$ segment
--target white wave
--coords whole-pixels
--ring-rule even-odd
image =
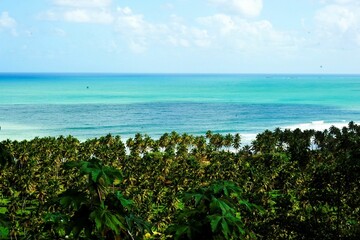
[[[258,135],[258,133],[254,133],[242,134],[240,132],[241,138],[241,144],[242,146],[246,145],[250,145],[252,142],[253,141],[255,140],[257,135]]]
[[[8,139],[13,140],[19,140],[32,139],[38,136],[44,136],[43,132],[42,134],[40,128],[36,126],[32,126],[28,125],[11,123],[4,122],[0,122],[0,141]]]
[[[304,123],[296,124],[288,126],[283,127],[280,129],[287,129],[294,130],[298,128],[301,130],[308,130],[312,129],[318,131],[323,131],[326,129],[328,129],[333,126],[338,128],[342,128],[347,126],[348,124],[348,122],[344,120],[343,120],[339,122],[326,122],[322,120],[318,121],[313,121],[308,123]]]
[[[8,123],[4,122],[2,123],[0,122],[1,131],[5,131],[12,130],[10,131],[17,130],[15,131],[28,130],[32,130],[39,129],[39,127],[32,126],[28,125],[20,124]]]

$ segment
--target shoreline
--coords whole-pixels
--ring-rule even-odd
[[[143,132],[138,132],[131,134],[119,134],[108,132],[103,134],[84,137],[84,135],[91,135],[84,133],[81,135],[71,134],[62,134],[56,135],[48,134],[47,135],[45,131],[50,129],[42,129],[41,127],[29,126],[17,124],[0,124],[0,142],[9,140],[12,141],[30,141],[36,138],[41,138],[54,137],[54,138],[71,136],[77,139],[81,142],[84,142],[91,139],[100,138],[110,134],[112,136],[120,136],[121,140],[125,142],[130,138],[134,138],[136,134],[146,135],[155,140],[157,140],[163,135],[167,133],[171,135],[171,132],[164,132],[161,134],[158,133],[154,134]],[[244,133],[233,131],[229,132],[217,131],[208,129],[214,133],[218,133],[222,135],[231,134],[231,135],[240,134],[241,140],[242,145],[250,145],[253,140],[255,140],[256,136],[266,130],[274,131],[277,128],[283,130],[288,129],[292,131],[296,129],[304,130],[308,130],[323,131],[333,126],[340,129],[344,127],[348,126],[349,122],[344,120],[340,122],[328,122],[322,120],[318,121],[311,121],[311,122],[295,124],[282,127],[281,126],[273,128],[269,129],[265,129],[256,133]],[[181,135],[185,133],[192,136],[204,136],[207,132],[199,133],[183,132],[173,131]],[[34,130],[35,132],[24,135],[21,135],[21,132],[28,131]],[[42,132],[41,134],[37,134],[36,132]],[[358,124],[358,121],[353,123]]]

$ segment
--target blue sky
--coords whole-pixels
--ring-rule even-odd
[[[360,73],[360,0],[188,0],[61,0],[0,0],[0,72],[108,72],[131,73],[347,73]]]

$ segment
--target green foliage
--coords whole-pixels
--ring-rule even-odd
[[[9,229],[5,227],[0,225],[0,239],[7,239],[9,235]]]
[[[243,200],[241,188],[236,185],[233,182],[225,181],[216,182],[206,187],[196,189],[189,193],[186,193],[183,199],[186,207],[180,210],[174,220],[175,224],[170,227],[168,231],[174,234],[175,239],[236,239],[250,237],[255,237],[254,233],[247,229],[245,222],[242,218],[242,212],[255,210],[260,208],[244,199]]]
[[[70,136],[39,138],[20,142],[7,140],[0,143],[0,238],[17,239],[72,239],[170,239],[176,236],[180,239],[198,238],[203,239],[310,239],[360,239],[360,127],[350,121],[349,126],[341,129],[333,127],[324,131],[276,130],[260,133],[251,145],[241,147],[241,135],[223,135],[209,131],[203,136],[193,136],[186,134],[166,133],[157,140],[138,133],[124,144],[119,136],[110,135],[81,142]]]
[[[129,225],[129,219],[135,218],[129,212],[133,203],[122,195],[119,191],[115,190],[116,181],[120,182],[122,176],[119,170],[108,166],[104,166],[100,160],[96,158],[92,158],[88,161],[80,161],[68,162],[64,164],[64,169],[70,169],[74,168],[78,170],[80,177],[85,175],[87,180],[82,187],[75,189],[70,189],[59,195],[59,203],[64,212],[54,215],[45,222],[48,224],[53,222],[54,217],[63,217],[67,210],[72,211],[72,216],[68,220],[61,219],[65,226],[60,226],[60,231],[57,230],[58,234],[62,229],[65,229],[65,235],[69,235],[78,238],[82,237],[89,238],[95,236],[101,239],[116,239],[120,237],[131,237],[136,234],[137,229]],[[142,227],[149,229],[145,222],[137,225],[139,229],[143,230]]]
[[[14,164],[14,160],[13,157],[3,144],[0,143],[0,170],[7,167],[9,165],[10,165]]]
[[[10,223],[8,218],[6,214],[7,212],[7,208],[0,205],[0,239],[4,239],[8,238],[9,234],[9,227]],[[5,201],[1,201],[2,203]]]

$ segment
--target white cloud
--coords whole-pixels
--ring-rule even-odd
[[[185,20],[175,15],[171,16],[167,22],[159,23],[150,21],[142,14],[134,12],[130,7],[120,7],[112,10],[110,6],[111,1],[84,1],[56,0],[57,5],[61,6],[44,13],[45,18],[52,20],[61,20],[70,22],[85,23],[95,23],[112,24],[119,38],[127,44],[129,49],[135,53],[143,53],[149,48],[169,45],[173,47],[184,48],[214,48],[219,49],[223,48],[247,50],[249,51],[274,47],[281,48],[286,48],[293,47],[297,44],[296,39],[288,34],[275,30],[271,22],[264,20],[255,21],[243,17],[246,16],[258,16],[262,8],[262,0],[208,0],[212,1],[222,8],[234,8],[238,14],[216,14],[211,16],[203,17],[194,20],[189,23],[189,19]]]
[[[16,20],[10,16],[8,12],[2,12],[0,16],[0,30],[2,29],[6,29],[10,30],[11,34],[15,36],[17,35],[16,28],[16,24],[17,26]]]
[[[359,4],[359,1],[357,0],[320,0],[321,3],[326,4],[334,3],[337,4]]]
[[[105,23],[110,23],[113,21],[113,17],[111,13],[107,11],[104,10],[98,11],[87,9],[77,9],[73,10],[69,10],[63,13],[63,19],[66,21],[72,22],[87,23],[102,23],[107,24]]]
[[[123,7],[125,8],[118,7],[117,10],[121,15],[132,15],[132,10],[128,7]]]
[[[345,4],[357,2],[357,0],[356,1],[354,0],[335,0],[335,2],[341,4]]]
[[[124,7],[126,8],[118,8],[117,10],[116,29],[121,32],[133,35],[145,35],[150,33],[155,30],[156,26],[152,25],[154,24],[149,23],[144,20],[144,16],[141,14],[134,14],[130,8],[128,7]]]
[[[173,15],[167,24],[159,24],[146,21],[144,15],[134,13],[129,7],[117,8],[117,16],[115,22],[116,31],[120,33],[122,37],[126,39],[131,50],[137,53],[143,53],[151,45],[160,45],[169,44],[176,47],[190,47],[194,46],[199,47],[208,47],[210,44],[210,40],[206,30],[193,27],[190,27],[183,23],[181,19]]]
[[[10,29],[15,28],[16,24],[16,21],[11,17],[10,16],[8,12],[2,12],[0,16],[0,28],[8,28]]]
[[[161,29],[166,27],[164,26],[158,25],[145,21],[143,14],[136,14],[128,7],[120,8],[119,6],[117,9],[115,21],[114,20],[115,27],[115,31],[119,33],[121,37],[126,41],[130,49],[135,53],[141,53],[146,51],[149,42],[156,41],[161,33]]]
[[[110,6],[112,2],[111,0],[54,0],[54,3],[59,6],[82,8],[101,8]]]
[[[40,14],[39,19],[51,21],[63,21],[79,23],[88,23],[105,24],[109,24],[113,22],[114,18],[111,12],[107,10],[103,9],[96,10],[87,8],[83,8],[85,9],[78,9],[56,10],[49,10]]]
[[[133,12],[131,8],[127,7],[119,7],[115,10],[111,10],[110,6],[106,7],[111,1],[89,1],[91,2],[81,1],[59,0],[55,3],[60,6],[49,10],[39,15],[40,19],[56,21],[63,21],[79,23],[94,23],[111,24],[122,39],[127,42],[129,49],[136,53],[141,53],[147,50],[149,46],[170,45],[178,47],[208,47],[211,43],[210,39],[206,30],[189,26],[183,23],[179,17],[172,16],[169,22],[165,23],[155,23],[146,20],[144,15]]]
[[[178,47],[189,47],[194,46],[204,48],[211,46],[211,38],[209,35],[207,30],[203,28],[193,27],[195,26],[189,26],[182,21],[184,20],[177,16],[173,15],[171,19],[170,23],[167,27],[167,42],[173,46]]]
[[[332,29],[341,33],[345,33],[347,31],[351,28],[358,24],[358,17],[356,11],[347,7],[338,5],[329,5],[322,9],[317,13],[315,18],[317,22],[321,27],[331,31]]]
[[[178,47],[189,47],[190,45],[189,41],[188,40],[183,38],[179,38],[178,36],[169,35],[167,38],[167,42],[173,46]]]
[[[112,23],[114,19],[111,11],[111,7],[112,1],[110,0],[53,0],[54,8],[44,12],[39,15],[39,19],[54,21],[63,21],[79,23],[87,23],[108,24]]]
[[[297,46],[298,40],[289,34],[275,30],[272,24],[268,20],[251,21],[235,16],[231,16],[223,14],[218,14],[206,17],[198,18],[198,22],[206,27],[210,33],[215,38],[218,45],[225,47],[236,48],[242,50],[255,50],[275,48],[293,48]]]
[[[288,50],[297,48],[301,41],[295,37],[288,33],[277,31],[269,21],[265,20],[254,21],[235,15],[217,14],[210,16],[197,18],[195,22],[190,25],[183,19],[177,16],[172,16],[168,23],[164,24],[159,24],[147,21],[144,15],[135,13],[128,7],[118,8],[115,23],[116,30],[127,42],[130,48],[137,53],[142,53],[148,48],[155,45],[162,45],[166,44],[176,47],[189,48],[193,47],[202,48],[214,48],[219,49],[224,48],[251,51],[257,52],[266,49],[270,49],[274,48],[280,51],[284,48],[284,52]]]
[[[216,14],[216,15],[205,17],[198,18],[198,22],[207,26],[212,26],[216,28],[220,33],[220,34],[224,35],[229,33],[233,31],[237,28],[235,21],[234,22],[233,17],[223,14]]]
[[[192,28],[191,30],[191,34],[193,37],[193,41],[196,46],[201,47],[209,47],[211,44],[211,39],[209,35],[207,30],[195,28]]]
[[[350,43],[354,43],[359,45],[358,37],[359,33],[360,25],[360,5],[359,1],[347,0],[333,0],[331,4],[326,4],[325,6],[318,10],[315,16],[315,20],[317,27],[317,33],[319,37],[322,42],[331,42],[333,43],[338,42],[339,44]]]
[[[261,12],[263,7],[263,3],[262,0],[210,0],[210,1],[226,11],[235,13],[240,14],[246,17],[254,17],[259,16]]]

